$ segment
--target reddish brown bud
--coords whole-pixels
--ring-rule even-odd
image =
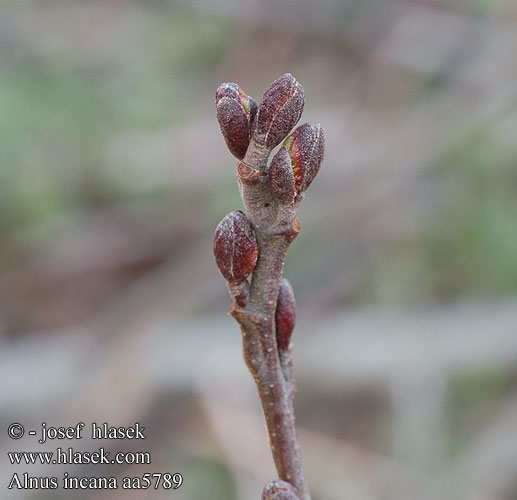
[[[293,330],[296,322],[296,305],[293,291],[290,282],[283,277],[280,282],[279,292],[277,302],[275,319],[276,321],[276,330],[277,344],[280,350],[284,350],[288,348]]]
[[[321,125],[307,123],[298,127],[284,142],[281,148],[273,158],[270,166],[269,175],[271,190],[276,199],[281,203],[288,204],[292,202],[297,194],[305,191],[310,185],[319,171],[324,155],[324,133]]]
[[[271,149],[278,145],[287,135],[300,119],[303,109],[305,101],[304,96],[304,89],[291,74],[286,73],[273,82],[264,93],[258,112],[256,129],[257,139],[262,142]]]
[[[238,209],[226,215],[216,228],[214,239],[213,249],[217,264],[222,274],[227,281],[238,282],[243,281],[252,272],[255,267],[258,255],[258,247],[251,224],[244,213]]]
[[[280,480],[276,480],[266,485],[262,493],[262,500],[300,500],[301,498],[298,492],[295,487],[288,483]]]
[[[284,143],[289,153],[294,173],[296,189],[298,193],[306,190],[310,185],[319,171],[324,155],[324,151],[325,141],[323,127],[319,124],[314,124],[306,123],[297,128]]]
[[[289,204],[293,202],[296,194],[295,179],[290,157],[286,148],[282,147],[275,155],[272,160],[269,169],[269,175],[270,187],[273,195],[280,203]]]
[[[224,136],[227,146],[231,153],[239,159],[243,159],[246,153],[248,147],[254,124],[254,119],[257,112],[257,105],[254,99],[246,94],[236,83],[223,83],[216,91],[216,102],[217,116],[223,136]]]

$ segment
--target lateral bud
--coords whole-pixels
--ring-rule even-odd
[[[223,83],[216,91],[216,100],[217,118],[228,148],[233,155],[242,161],[248,148],[254,125],[254,121],[257,111],[257,104],[253,98],[249,96],[235,83]]]
[[[218,225],[215,232],[214,239],[213,250],[217,265],[220,271],[226,280],[234,283],[238,283],[246,279],[247,277],[255,268],[258,256],[258,246],[251,223],[243,212],[239,210],[235,210],[226,215]]]
[[[261,102],[258,109],[257,122],[255,134],[258,142],[263,143],[270,149],[276,147],[287,135],[299,120],[302,114],[305,101],[303,88],[290,73],[286,73],[273,82],[265,91]]]
[[[289,483],[281,480],[275,480],[265,486],[263,490],[261,500],[301,500],[300,496],[297,489]]]
[[[272,159],[269,170],[269,178],[272,194],[282,204],[291,204],[298,194],[304,192],[311,184],[319,171],[324,155],[324,147],[325,143],[323,127],[319,124],[305,123],[294,130],[285,140],[282,146]]]
[[[277,301],[275,317],[277,343],[279,350],[287,350],[289,346],[293,330],[295,326],[297,314],[294,293],[289,280],[282,278],[280,282],[279,291]]]

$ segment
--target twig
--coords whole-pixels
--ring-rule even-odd
[[[285,141],[268,168],[267,163],[271,150],[283,140],[299,119],[303,110],[304,100],[303,87],[287,73],[274,82],[265,92],[260,107],[235,84],[223,84],[216,93],[218,117],[224,137],[231,152],[241,160],[237,164],[237,177],[246,215],[238,211],[228,214],[216,230],[214,249],[217,263],[228,284],[232,302],[230,312],[240,325],[243,337],[244,359],[256,382],[263,409],[269,435],[271,449],[280,481],[271,482],[263,491],[263,500],[272,500],[277,498],[310,500],[309,492],[296,433],[293,407],[293,400],[296,389],[293,377],[290,339],[295,320],[296,312],[292,290],[286,279],[281,282],[284,263],[289,246],[300,231],[298,215],[304,192],[315,177],[323,157],[324,138],[321,126],[305,124],[297,128]]]

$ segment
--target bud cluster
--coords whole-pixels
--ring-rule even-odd
[[[291,131],[300,119],[305,104],[304,89],[291,74],[286,73],[273,82],[266,90],[259,105],[235,83],[224,83],[216,91],[217,116],[223,136],[231,153],[240,160],[244,159],[252,141],[270,151],[284,141],[272,160],[267,173],[271,195],[278,204],[289,205],[310,186],[318,172],[324,156],[324,133],[321,124],[306,123]],[[232,283],[241,283],[254,271],[259,251],[252,224],[242,211],[234,211],[227,215],[217,227],[214,242],[214,253],[218,267],[226,280]],[[288,349],[296,318],[296,307],[290,282],[284,279],[280,282],[276,311],[276,330],[278,347],[283,350]],[[243,168],[254,169],[240,161],[240,175]]]
[[[243,160],[252,140],[270,151],[284,141],[280,149],[273,158],[269,170],[269,178],[272,194],[280,204],[291,204],[297,196],[309,187],[319,170],[324,154],[324,133],[321,125],[306,123],[298,127],[288,137],[289,133],[299,120],[303,111],[305,102],[304,89],[291,74],[286,73],[273,82],[266,90],[258,107],[254,99],[247,95],[236,83],[224,83],[216,90],[216,105],[219,124],[229,150],[238,160]]]

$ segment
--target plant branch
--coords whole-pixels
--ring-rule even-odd
[[[237,210],[227,214],[217,227],[214,238],[214,254],[218,267],[226,280],[232,301],[230,311],[241,327],[245,361],[256,382],[267,426],[271,448],[279,479],[271,482],[263,489],[262,500],[310,500],[295,428],[293,401],[296,390],[293,374],[290,340],[296,320],[296,306],[292,288],[288,280],[282,278],[284,262],[290,244],[301,230],[298,215],[304,193],[317,175],[324,155],[324,135],[322,125],[306,123],[301,125],[289,134],[301,117],[305,101],[303,88],[290,73],[286,73],[273,82],[266,90],[259,105],[235,83],[225,83],[218,87],[216,94],[217,117],[229,150],[240,160],[236,165],[240,193],[247,213]],[[268,158],[272,150],[283,141],[282,145],[268,166]]]
[[[300,493],[303,500],[310,499],[298,442],[296,435],[293,409],[294,387],[290,349],[279,352],[277,347],[275,325],[275,308],[287,250],[300,230],[297,215],[301,200],[286,209],[272,197],[266,173],[263,169],[269,152],[252,141],[244,162],[247,169],[238,164],[240,190],[248,218],[253,225],[259,249],[259,255],[249,289],[249,297],[245,306],[239,305],[238,294],[232,293],[231,313],[240,325],[243,336],[243,349],[245,361],[256,382],[264,413],[272,452],[279,478],[292,484]]]

